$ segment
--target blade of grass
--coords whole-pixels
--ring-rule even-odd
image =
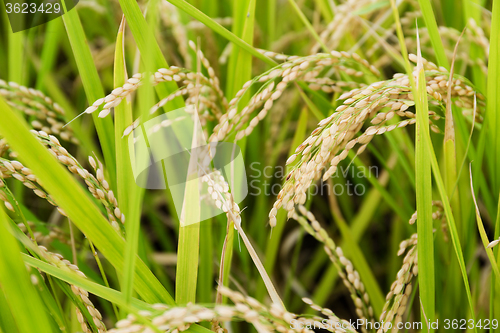
[[[151,73],[160,68],[165,68],[170,67],[163,55],[153,32],[153,27],[156,26],[157,20],[155,15],[148,15],[150,23],[146,21],[138,5],[138,3],[132,0],[120,0],[120,5],[127,21],[135,41],[140,52],[140,58],[142,62],[144,71]],[[178,89],[177,84],[173,82],[165,82],[155,86],[156,93],[161,99],[166,97]],[[182,98],[178,97],[167,103],[164,107],[165,111],[181,108],[185,105]],[[150,105],[144,103],[144,107],[141,111],[143,121],[146,119]],[[182,137],[183,133],[180,133],[177,127],[173,129],[178,137]],[[140,93],[146,91],[150,82],[146,82],[146,86],[141,89]],[[169,193],[167,188],[167,197],[170,197]],[[168,200],[170,205],[172,200]],[[151,6],[155,5],[151,2]]]
[[[141,310],[148,309],[148,304],[144,301],[133,298],[131,303],[127,304],[124,299],[123,294],[118,291],[101,285],[87,278],[85,278],[77,274],[72,271],[59,268],[39,259],[23,253],[22,255],[22,259],[25,263],[42,271],[58,279],[70,284],[75,285],[101,298],[117,305],[122,308]],[[40,249],[36,246],[19,230],[13,230],[14,236],[20,240],[31,253],[42,258]]]
[[[196,293],[198,270],[199,258],[200,218],[199,195],[198,178],[196,172],[191,174],[186,185],[185,203],[192,203],[184,208],[185,218],[181,217],[181,225],[179,229],[179,236],[177,256],[178,257],[176,275],[176,303],[183,305],[190,302],[195,303],[196,299]]]
[[[12,314],[4,294],[2,290],[0,290],[0,332],[8,332],[17,333],[19,332],[16,325],[15,320]]]
[[[212,295],[213,287],[214,271],[213,266],[214,252],[213,227],[214,219],[210,219],[203,222],[200,226],[200,232],[203,237],[200,237],[200,255],[199,274],[197,290],[198,290],[197,295],[198,301],[202,303],[213,303]]]
[[[250,242],[248,238],[242,228],[240,223],[235,223],[235,227],[237,228],[238,232],[242,239],[255,265],[258,270],[261,277],[266,287],[271,300],[276,305],[284,310],[285,306],[276,290],[274,285],[267,272],[265,268]],[[236,222],[236,216],[229,209],[228,214],[232,220]]]
[[[424,143],[428,148],[431,160],[431,164],[434,176],[444,208],[447,222],[454,248],[460,267],[470,309],[470,316],[475,321],[475,317],[474,309],[467,272],[462,250],[459,241],[457,229],[448,198],[446,194],[446,191],[437,160],[432,144],[430,141],[430,137],[424,137]]]
[[[11,225],[3,209],[0,209],[0,283],[2,286],[2,290],[5,295],[15,321],[20,331],[24,333],[49,332],[54,332],[47,313],[43,311],[44,307],[39,294],[34,287],[23,263],[20,252],[21,250],[17,242],[10,232]]]
[[[201,209],[197,202],[200,202],[198,164],[198,155],[191,155],[188,166],[183,206],[180,218],[179,238],[178,243],[176,279],[176,302],[179,304],[196,303],[196,298],[200,244],[200,229]],[[202,129],[198,128],[198,122],[194,122],[192,143],[191,148],[196,148],[199,141],[198,135]],[[201,60],[197,56],[197,72],[201,73]],[[195,105],[199,107],[198,95]],[[199,85],[199,77],[195,83]],[[198,53],[200,51],[198,45]]]
[[[429,135],[429,127],[428,106],[425,75],[423,67],[418,67],[418,77],[414,93],[417,113],[416,148],[416,197],[418,217],[417,227],[418,241],[418,262],[423,264],[419,265],[419,272],[418,276],[420,288],[420,299],[427,321],[433,321],[435,314],[435,288],[434,245],[432,211],[432,191],[431,166],[429,161],[427,148],[423,142],[423,137]]]
[[[232,224],[228,222],[225,235],[221,256],[221,265],[219,271],[219,284],[222,284],[224,286],[228,286],[230,272],[231,262],[232,264],[233,251],[235,235],[234,229]],[[221,295],[219,291],[217,291],[216,302],[217,304],[225,303],[226,298]]]
[[[21,31],[16,33],[9,33],[8,38],[8,49],[7,47],[8,55],[8,76],[9,80],[23,85],[23,59],[24,57],[22,52],[23,48],[24,33],[25,32]]]

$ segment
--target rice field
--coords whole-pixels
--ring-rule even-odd
[[[500,332],[500,0],[153,0],[3,1],[0,15],[0,333],[62,332],[71,333],[192,332],[196,333],[285,332]]]

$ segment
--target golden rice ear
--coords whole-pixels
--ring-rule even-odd
[[[415,113],[407,110],[416,103],[411,92],[410,79],[407,75],[397,72],[392,80],[380,81],[363,88],[358,88],[345,93],[340,96],[345,101],[337,107],[334,114],[320,121],[317,128],[310,135],[297,149],[290,159],[296,161],[279,194],[278,199],[288,196],[291,202],[296,204],[302,202],[307,191],[314,181],[320,177],[325,181],[334,175],[338,168],[339,163],[344,160],[356,145],[360,145],[356,154],[361,154],[374,137],[416,123]],[[439,105],[443,103],[442,97],[448,89],[446,72],[436,71],[437,66],[420,57],[414,55],[409,57],[420,64],[420,68],[435,69],[427,74],[426,89],[430,101]],[[452,96],[462,103],[466,101],[472,108],[476,103],[475,92],[466,84],[459,80],[453,81]],[[433,123],[442,118],[433,111],[429,111],[431,130],[440,134],[440,129]],[[292,203],[283,203],[279,199],[273,207],[277,209],[283,207],[290,212],[295,208]],[[395,124],[386,125],[396,115],[407,119],[402,120]],[[362,127],[370,117],[373,125],[362,132]],[[271,224],[275,224],[275,212],[269,215]],[[379,112],[387,108],[389,112]]]
[[[37,138],[57,159],[62,164],[72,173],[82,179],[85,183],[93,196],[104,205],[107,214],[106,218],[118,233],[122,232],[121,224],[125,221],[125,217],[122,213],[112,190],[111,191],[108,183],[104,177],[103,166],[99,160],[97,163],[94,157],[89,157],[89,162],[96,172],[96,177],[88,171],[62,146],[57,138],[42,131],[38,132],[33,130],[32,132]],[[45,189],[36,176],[30,169],[25,167],[21,162],[15,160],[11,161],[0,158],[0,178],[12,178],[20,182],[26,187],[32,190],[39,197],[46,200],[58,210],[61,215],[66,216],[66,214],[56,203]],[[15,213],[14,207],[5,196],[0,196],[7,208]],[[2,186],[0,186],[0,194],[2,191]],[[0,185],[4,184],[2,179]]]
[[[287,311],[274,302],[268,307],[255,299],[225,287],[219,287],[219,292],[229,299],[235,305],[227,305],[203,306],[190,303],[181,307],[170,307],[163,304],[154,304],[150,310],[143,310],[138,313],[148,320],[154,326],[159,329],[168,328],[168,332],[177,332],[186,330],[191,324],[206,322],[211,322],[212,331],[219,333],[228,333],[220,324],[230,321],[244,321],[250,323],[258,332],[293,332],[302,333],[310,330],[304,328],[314,325],[338,332],[356,333],[355,329],[348,321],[340,319],[329,309],[316,305],[310,300],[305,300],[312,309],[327,317],[328,321],[316,315],[301,316]],[[116,333],[126,333],[136,330],[143,332],[150,332],[144,321],[139,321],[134,315],[130,315],[125,319],[119,320],[112,332]]]

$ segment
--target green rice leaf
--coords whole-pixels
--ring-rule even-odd
[[[429,136],[429,129],[428,106],[425,75],[423,68],[419,71],[415,94],[416,98],[417,118],[416,145],[416,189],[418,220],[417,224],[418,242],[418,253],[419,271],[420,299],[422,304],[422,308],[426,321],[433,321],[435,314],[435,278],[434,255],[433,218],[432,217],[432,192],[431,167],[428,156],[429,154],[428,147],[424,146],[423,137]]]
[[[16,240],[11,233],[11,225],[8,218],[3,209],[0,209],[0,283],[8,305],[20,332],[26,333],[51,332],[55,332],[52,327],[48,314],[43,310],[44,306],[39,294],[34,287],[24,265],[20,254],[21,250]]]

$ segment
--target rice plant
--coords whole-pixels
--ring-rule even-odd
[[[500,1],[470,0],[266,0],[146,0],[32,1],[4,1],[0,10],[0,333],[48,332],[122,333],[195,332],[500,332]]]

